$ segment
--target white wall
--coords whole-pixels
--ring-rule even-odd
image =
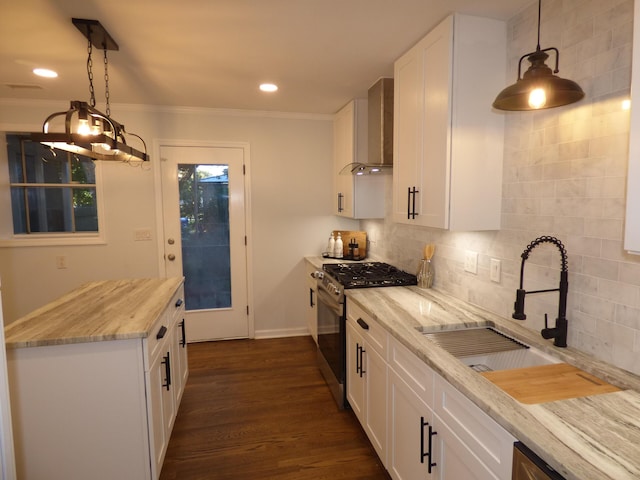
[[[250,143],[251,219],[249,245],[253,257],[252,286],[256,336],[279,336],[306,332],[305,306],[308,296],[304,282],[303,256],[321,252],[330,231],[337,228],[354,229],[358,224],[331,216],[332,119],[328,116],[294,115],[202,109],[181,109],[112,105],[113,116],[131,131],[142,136],[151,150],[154,139],[176,140],[246,142]],[[107,233],[107,244],[94,246],[0,248],[0,273],[3,279],[5,321],[10,322],[86,281],[112,278],[162,276],[155,236],[148,242],[134,242],[134,230],[144,228],[157,233],[156,215],[154,171],[103,161]],[[42,121],[50,112],[67,109],[67,104],[48,104],[0,100],[0,130],[38,131]],[[64,270],[55,269],[55,255],[67,255],[69,267]],[[151,169],[158,167],[153,157],[150,163]]]
[[[568,345],[640,375],[640,257],[627,254],[623,248],[626,172],[628,156],[629,112],[621,109],[621,101],[629,97],[630,87],[633,0],[604,0],[596,2],[572,0],[551,0],[543,2],[541,48],[556,46],[560,51],[560,76],[577,81],[585,91],[587,97],[578,104],[537,112],[506,113],[502,227],[500,231],[454,233],[393,224],[388,220],[363,222],[363,227],[374,240],[371,253],[381,255],[400,267],[411,270],[416,268],[424,243],[435,242],[436,286],[460,298],[510,318],[519,281],[520,255],[530,242],[540,235],[556,235],[565,245],[569,255]],[[505,85],[515,82],[518,57],[536,48],[537,1],[508,22],[508,51],[511,69]],[[560,264],[559,252],[543,244],[533,251],[525,267],[525,289],[557,288]],[[526,296],[526,326],[534,330],[541,330],[546,312],[553,323],[557,313],[557,293]],[[479,252],[479,268],[477,276],[463,270],[465,250]],[[500,259],[502,267],[501,283],[494,283],[488,278],[491,258]],[[389,184],[386,198],[391,201]]]

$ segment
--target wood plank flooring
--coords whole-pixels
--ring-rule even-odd
[[[190,344],[188,350],[190,374],[169,445],[160,480],[230,479],[329,480],[389,480],[388,475],[351,410],[339,411],[316,365],[316,349],[312,337],[294,337],[285,339],[239,340]]]

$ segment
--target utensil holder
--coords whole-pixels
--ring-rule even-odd
[[[430,260],[420,260],[420,265],[417,274],[417,283],[418,287],[422,288],[427,289],[432,287],[435,274],[434,267]]]

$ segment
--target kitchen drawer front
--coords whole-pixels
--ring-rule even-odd
[[[514,437],[439,375],[435,375],[434,383],[435,399],[434,411],[462,441],[499,479],[510,479],[511,475]]]
[[[369,347],[374,349],[387,362],[388,340],[388,332],[384,329],[374,320],[358,306],[347,300],[347,315],[348,321],[353,322],[353,324],[358,330]]]
[[[411,389],[431,408],[433,408],[433,393],[434,371],[415,355],[411,352],[396,339],[391,337],[389,341],[389,355],[388,364],[396,373],[400,378],[404,380]]]
[[[148,368],[156,354],[164,343],[169,341],[169,339],[172,333],[171,326],[173,323],[173,319],[172,312],[168,310],[165,310],[151,328],[148,336],[146,340],[147,348],[146,368]]]
[[[185,307],[184,286],[181,286],[176,292],[173,296],[171,300],[167,309],[168,312],[172,312],[172,316],[173,320],[177,321],[181,321],[184,315]]]

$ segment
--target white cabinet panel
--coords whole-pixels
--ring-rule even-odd
[[[627,186],[626,213],[624,243],[624,249],[631,253],[640,255],[640,134],[640,87],[640,52],[640,16],[640,2],[634,2],[634,29],[633,44],[634,60],[632,64],[632,82],[631,86],[632,100],[630,116],[629,155]]]
[[[395,63],[393,218],[397,222],[454,230],[494,230],[500,228],[504,116],[491,110],[491,104],[496,93],[504,86],[506,58],[506,28],[502,21],[456,14],[445,19]]]
[[[386,465],[387,446],[387,363],[386,359],[388,334],[377,323],[356,306],[347,302],[347,320],[346,325],[347,347],[347,398],[354,412],[357,416],[382,462]]]
[[[429,455],[429,426],[433,427],[433,415],[431,410],[394,369],[390,367],[389,372],[388,406],[389,414],[388,471],[394,480],[420,480],[436,478],[434,467],[429,468],[429,463],[435,462],[435,457]]]
[[[448,426],[453,434],[459,437],[460,441],[469,447],[478,459],[500,478],[510,479],[512,465],[513,445],[516,439],[461,393],[439,375],[435,375],[434,389],[435,395],[435,404],[434,411]],[[495,478],[493,473],[489,478]]]
[[[334,115],[334,214],[355,219],[384,218],[384,175],[365,175],[361,176],[340,174],[343,167],[355,162],[368,163],[367,152],[367,99],[354,99]]]

